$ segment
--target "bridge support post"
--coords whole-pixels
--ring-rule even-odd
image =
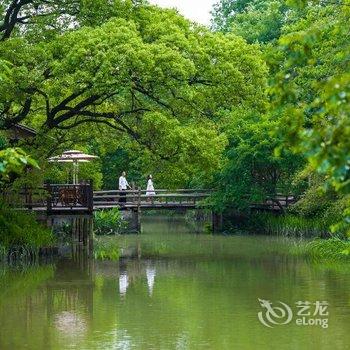
[[[89,232],[88,239],[88,248],[89,256],[92,257],[93,255],[93,246],[94,238],[93,221],[93,217],[91,216],[88,220],[87,224],[88,234]]]
[[[93,181],[91,178],[87,187],[87,205],[89,213],[92,215],[94,210],[94,198],[93,185]]]
[[[138,206],[137,208],[132,209],[131,214],[131,229],[136,232],[139,233],[141,232],[141,210]]]
[[[54,225],[54,218],[50,216],[47,216],[46,219],[46,225],[48,228],[52,228]]]
[[[222,213],[218,213],[214,211],[212,211],[212,229],[213,233],[218,233],[222,232],[223,228],[223,217]]]
[[[47,215],[51,215],[50,214],[52,210],[52,188],[50,182],[46,182],[45,186],[47,193],[46,201],[47,209],[46,207]]]

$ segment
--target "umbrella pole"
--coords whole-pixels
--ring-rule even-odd
[[[75,185],[77,184],[76,177],[77,170],[76,169],[76,161],[74,161],[73,164],[73,184]]]
[[[78,184],[78,183],[79,179],[78,181],[79,167],[79,163],[77,160],[76,165],[76,184]]]

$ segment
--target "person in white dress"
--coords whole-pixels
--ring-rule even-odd
[[[151,197],[155,195],[156,194],[155,191],[153,181],[152,175],[149,175],[147,185],[146,195],[147,197]]]

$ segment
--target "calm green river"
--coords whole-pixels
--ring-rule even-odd
[[[256,236],[241,236],[229,237],[195,234],[195,227],[187,225],[183,220],[176,218],[147,217],[143,220],[143,234],[105,239],[117,240],[123,255],[119,262],[103,261],[91,261],[77,254],[35,267],[0,267],[0,350],[38,349],[208,349],[212,350],[231,349],[283,349],[331,349],[350,349],[350,267],[340,264],[316,264],[304,258],[288,255],[287,251],[296,244],[285,239]]]

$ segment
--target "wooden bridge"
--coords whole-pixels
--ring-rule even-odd
[[[197,189],[189,189],[167,190],[162,189],[157,191],[156,194],[151,196],[147,195],[147,191],[141,190],[131,190],[122,192],[113,190],[109,191],[95,191],[93,196],[94,210],[108,209],[117,207],[122,210],[133,208],[156,209],[175,209],[179,208],[190,209],[206,206],[204,200],[208,198],[211,194],[211,190]]]
[[[19,191],[2,192],[3,199],[14,208],[25,209],[57,215],[78,214],[82,213],[87,214],[91,214],[95,211],[117,208],[121,210],[136,210],[145,209],[149,210],[166,209],[182,209],[211,208],[206,200],[212,195],[212,190],[208,189],[197,189],[157,190],[155,195],[149,196],[146,191],[137,189],[124,191],[115,190],[93,191],[92,182],[77,185],[69,184],[46,184],[43,187],[34,189],[25,188]],[[256,210],[283,211],[290,205],[296,202],[295,197],[290,195],[276,195],[268,197],[265,201],[258,203],[251,203],[251,209]]]
[[[166,209],[173,210],[206,208],[212,211],[212,224],[214,233],[220,231],[223,225],[222,214],[215,212],[207,200],[212,195],[212,190],[200,189],[157,190],[155,195],[149,196],[145,190],[135,190],[121,191],[117,190],[97,191],[93,191],[92,181],[77,185],[69,184],[51,184],[47,183],[43,187],[34,189],[24,188],[19,191],[3,191],[2,196],[4,201],[13,208],[20,210],[30,210],[37,213],[47,221],[49,225],[53,222],[55,217],[63,216],[76,218],[91,217],[95,211],[106,210],[117,208],[123,211],[127,211],[131,212],[133,229],[139,233],[141,227],[140,214],[142,210],[162,210]],[[282,212],[297,200],[293,196],[274,195],[267,198],[263,201],[258,203],[251,203],[250,210]]]
[[[210,196],[212,190],[194,189],[164,190],[157,190],[156,195],[148,196],[146,191],[142,190],[133,190],[121,191],[117,190],[99,191],[93,191],[90,183],[76,185],[66,184],[47,184],[43,187],[35,189],[27,189],[25,188],[20,191],[5,192],[3,195],[5,202],[10,204],[12,208],[26,209],[38,212],[44,212],[57,215],[62,214],[62,215],[83,213],[91,213],[95,211],[117,208],[121,210],[131,210],[146,209],[150,210],[163,209],[194,209],[202,206],[206,206],[204,200]]]

